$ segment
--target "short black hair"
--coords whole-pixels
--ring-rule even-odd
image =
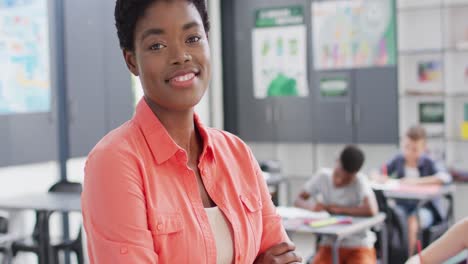
[[[133,51],[134,49],[134,38],[135,28],[138,21],[145,13],[145,12],[150,5],[158,1],[164,1],[169,2],[174,0],[117,0],[116,2],[114,15],[115,17],[115,23],[121,49]],[[206,33],[208,34],[210,27],[206,3],[205,0],[187,0],[187,2],[192,3],[200,13]]]
[[[347,145],[343,150],[340,155],[340,159],[341,165],[344,170],[349,173],[354,173],[358,172],[361,168],[364,162],[365,158],[364,154],[357,146],[351,145]]]

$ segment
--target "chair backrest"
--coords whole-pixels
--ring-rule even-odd
[[[82,187],[81,183],[75,182],[64,181],[60,181],[56,183],[49,188],[49,192],[54,193],[81,193],[82,191]]]
[[[8,219],[4,217],[0,216],[0,233],[2,234],[6,234],[8,231]]]
[[[408,249],[406,215],[401,209],[396,206],[389,205],[387,198],[382,190],[378,190],[374,189],[374,193],[379,207],[379,211],[386,213],[386,218],[385,223],[387,228],[388,240],[388,249],[389,255],[388,263],[404,263],[408,258]]]
[[[262,160],[264,161],[259,161],[259,165],[261,169],[263,172],[276,173],[281,173],[281,165],[280,161],[274,160]]]
[[[59,181],[51,186],[48,191],[50,193],[77,193],[81,194],[82,190],[82,186],[81,183],[76,182],[64,181]],[[36,213],[36,221],[33,232],[33,238],[37,240],[39,239],[39,234],[40,232],[38,224],[38,221],[40,214]],[[50,212],[49,216],[52,214]]]

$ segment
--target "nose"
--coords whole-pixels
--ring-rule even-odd
[[[185,48],[180,45],[174,45],[171,51],[171,56],[170,63],[176,65],[181,65],[188,62],[192,60],[192,58],[191,54],[188,53]]]

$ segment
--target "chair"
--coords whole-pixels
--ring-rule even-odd
[[[258,161],[261,171],[268,174],[270,179],[277,179],[273,181],[267,179],[267,183],[269,187],[273,188],[273,189],[270,194],[271,194],[272,200],[275,206],[279,206],[279,185],[281,181],[279,180],[282,176],[281,175],[281,164],[279,161],[275,160],[266,160],[262,161]]]
[[[445,199],[446,203],[446,209],[447,207],[446,215],[443,216],[431,226],[423,230],[422,231],[422,241],[423,247],[426,247],[443,235],[449,228],[453,222],[454,216],[453,195],[450,193],[445,195],[442,199]]]
[[[75,239],[55,238],[54,236],[50,241],[52,257],[51,258],[54,262],[54,264],[58,264],[59,254],[60,251],[68,252],[73,251],[76,255],[78,264],[84,264],[84,256],[82,242],[81,226],[77,236]],[[40,255],[40,249],[38,241],[40,232],[38,223],[42,214],[36,213],[36,223],[33,232],[31,236],[20,240],[16,240],[12,245],[12,250],[14,257],[19,252],[31,252]],[[49,190],[50,193],[81,193],[82,187],[80,183],[64,181],[60,181],[51,186]],[[52,213],[47,216],[46,222],[47,221]]]
[[[12,236],[8,234],[8,219],[0,216],[0,252],[2,255],[2,264],[10,264],[12,260],[13,256],[12,255],[11,244],[14,240]]]
[[[388,203],[387,198],[382,190],[373,189],[379,207],[379,211],[386,214],[385,226],[386,224],[387,232],[388,258],[387,263],[404,263],[408,258],[408,250],[407,229],[406,216],[402,209],[398,207]],[[376,236],[379,237],[375,246],[377,250],[382,242],[380,240],[380,236]]]

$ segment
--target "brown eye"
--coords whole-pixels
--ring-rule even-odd
[[[156,44],[151,45],[149,49],[152,50],[153,50],[155,51],[160,50],[166,47],[166,46],[160,43],[156,43]]]
[[[202,37],[197,36],[193,36],[189,38],[188,38],[186,42],[187,43],[193,43],[200,42],[201,38]]]

